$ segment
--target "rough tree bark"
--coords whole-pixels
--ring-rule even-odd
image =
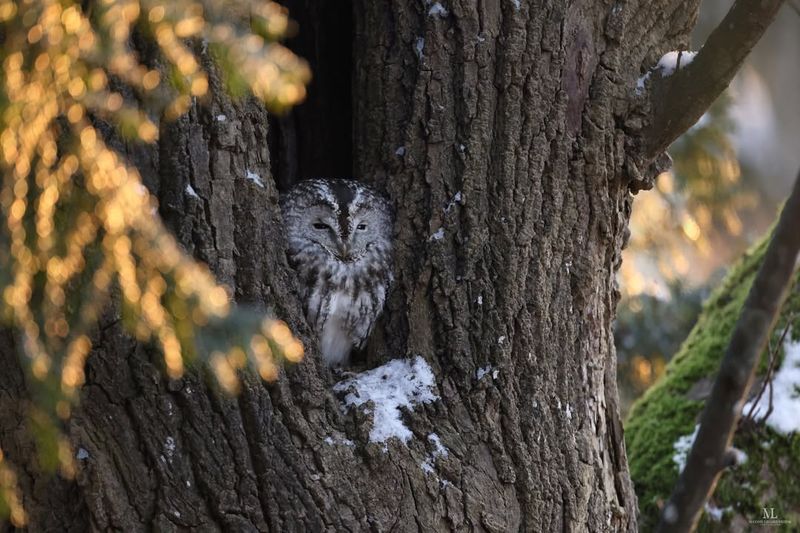
[[[275,310],[306,342],[307,358],[271,385],[249,379],[236,399],[218,393],[202,369],[171,383],[159,372],[159,354],[125,337],[112,317],[100,328],[81,403],[68,428],[80,461],[77,480],[46,484],[22,435],[7,429],[18,416],[22,382],[17,371],[0,376],[4,420],[0,443],[15,464],[26,465],[21,478],[33,530],[286,531],[324,530],[635,531],[636,517],[617,404],[615,356],[611,328],[618,296],[615,281],[632,201],[631,192],[651,185],[660,163],[642,136],[652,117],[647,96],[635,94],[636,80],[666,51],[685,47],[697,14],[698,0],[619,3],[456,0],[438,3],[355,0],[351,27],[332,14],[332,2],[292,2],[302,22],[297,44],[320,74],[304,109],[269,126],[266,112],[254,102],[232,103],[212,76],[212,97],[173,124],[164,124],[157,151],[123,146],[160,200],[160,214],[185,246],[234,289],[236,300]],[[343,412],[331,388],[336,378],[319,364],[313,339],[308,336],[282,249],[277,189],[312,174],[341,174],[343,152],[351,158],[353,175],[386,190],[396,206],[396,283],[367,358],[370,367],[400,356],[421,355],[434,369],[439,400],[404,415],[415,436],[407,445],[392,440],[387,449],[367,442],[370,417]],[[433,451],[432,431],[450,452],[436,458],[433,473],[420,468]],[[351,90],[352,124],[347,101],[337,102],[325,88]],[[344,50],[354,37],[352,58],[325,53],[331,43]],[[488,364],[495,370],[478,380],[476,372]],[[258,173],[264,188],[245,177]]]

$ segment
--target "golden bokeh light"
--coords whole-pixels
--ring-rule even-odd
[[[5,459],[4,455],[0,449],[0,495],[3,501],[9,509],[9,517],[12,523],[16,527],[21,528],[25,526],[27,522],[26,514],[22,506],[21,495],[17,483],[16,474],[12,468]]]
[[[158,139],[159,127],[153,117],[176,118],[209,91],[209,78],[195,54],[195,44],[211,45],[220,55],[221,68],[232,65],[253,94],[277,111],[300,102],[311,74],[305,63],[275,41],[291,28],[286,10],[275,3],[238,0],[223,2],[108,0],[94,4],[91,17],[74,1],[0,2],[0,29],[3,33],[2,70],[3,103],[0,109],[0,165],[4,174],[0,194],[2,252],[0,256],[0,308],[4,319],[19,332],[26,366],[35,380],[50,383],[62,396],[52,401],[51,411],[61,418],[69,417],[70,407],[86,377],[84,367],[92,346],[92,329],[119,286],[119,302],[132,333],[161,347],[165,370],[171,378],[179,378],[193,358],[204,353],[196,343],[204,326],[229,320],[232,308],[230,291],[217,283],[209,269],[184,253],[156,215],[158,205],[145,188],[138,171],[107,145],[105,136],[96,129],[98,118],[117,126],[120,133],[138,142],[152,143]],[[225,390],[238,391],[237,373],[250,365],[265,379],[277,378],[276,356],[299,362],[304,349],[284,323],[261,319],[236,334],[232,345],[215,351],[208,359]],[[142,65],[128,43],[134,26],[147,28],[166,64],[158,70]],[[0,490],[14,524],[22,527],[26,520],[16,491],[13,471],[0,455]],[[156,108],[138,109],[129,97],[109,89],[109,78],[128,86]],[[64,440],[57,445],[62,475],[74,476],[73,454]]]

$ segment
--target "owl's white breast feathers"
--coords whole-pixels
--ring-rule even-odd
[[[336,291],[328,296],[328,309],[327,318],[322,325],[322,330],[319,335],[320,350],[324,361],[330,366],[338,366],[346,363],[353,345],[351,329],[347,323],[353,320],[350,317],[354,303],[351,297],[345,291]]]

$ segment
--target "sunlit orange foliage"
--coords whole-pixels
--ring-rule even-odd
[[[283,324],[264,317],[242,324],[232,319],[230,296],[205,267],[183,252],[155,214],[156,206],[135,169],[107,146],[91,120],[97,118],[115,124],[123,135],[146,142],[156,141],[159,129],[152,117],[174,118],[187,110],[193,97],[201,97],[208,91],[208,79],[192,49],[192,42],[212,47],[229,87],[249,90],[273,109],[282,110],[303,100],[310,73],[305,63],[275,41],[291,27],[285,9],[272,1],[169,1],[106,0],[84,3],[61,0],[0,1],[2,92],[0,99],[0,168],[3,174],[0,201],[0,311],[6,323],[18,331],[29,373],[51,394],[43,408],[67,417],[70,410],[66,402],[84,381],[84,362],[91,348],[91,332],[108,301],[112,288],[118,286],[126,322],[138,339],[155,341],[163,351],[166,370],[171,377],[181,376],[185,362],[203,354],[195,342],[202,327],[227,320],[241,331],[231,337],[247,341],[215,352],[212,365],[226,388],[235,389],[229,377],[250,363],[266,379],[276,378],[276,354],[297,362],[303,355],[302,346]],[[142,64],[130,47],[129,39],[134,27],[156,43],[165,61],[164,69],[154,70]],[[126,108],[122,96],[110,89],[110,77],[148,97],[153,109]],[[23,524],[24,516],[6,481],[14,481],[5,464],[0,461],[0,481],[15,524]]]

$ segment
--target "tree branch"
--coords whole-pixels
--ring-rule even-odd
[[[774,19],[784,0],[739,0],[734,4],[721,23],[717,26],[692,62],[670,76],[654,80],[651,92],[653,111],[651,123],[645,133],[644,159],[649,161],[665,150],[677,137],[693,125],[727,87],[748,54]]]
[[[792,192],[785,206],[733,332],[710,396],[703,412],[698,433],[684,468],[674,488],[669,503],[665,506],[657,532],[681,532],[693,530],[703,505],[712,491],[723,468],[727,466],[726,453],[742,410],[741,403],[747,394],[758,362],[787,291],[796,264],[800,245],[800,176],[799,174]]]

